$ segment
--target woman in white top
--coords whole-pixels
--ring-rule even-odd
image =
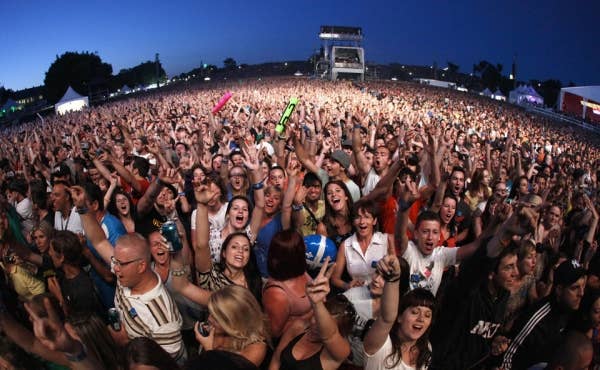
[[[333,285],[340,289],[345,290],[368,283],[375,270],[375,263],[385,256],[389,246],[394,246],[393,236],[376,231],[377,219],[378,215],[376,206],[374,202],[369,200],[361,200],[355,204],[355,214],[353,222],[356,231],[340,245],[337,255],[336,264],[331,281]],[[352,279],[349,283],[341,278],[345,268]]]
[[[396,256],[388,255],[379,261],[377,268],[386,280],[382,298],[380,315],[369,330],[364,339],[364,345],[366,360],[365,370],[382,370],[386,369],[403,370],[422,370],[427,369],[431,356],[431,350],[428,337],[432,319],[435,299],[431,292],[421,288],[414,289],[400,299],[399,285],[400,279],[400,264]]]

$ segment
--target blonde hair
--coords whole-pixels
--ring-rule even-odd
[[[265,317],[258,302],[249,290],[243,287],[233,285],[229,285],[213,293],[210,297],[208,303],[208,311],[212,318],[218,323],[229,338],[228,348],[223,349],[239,352],[252,343],[265,342],[269,339]]]

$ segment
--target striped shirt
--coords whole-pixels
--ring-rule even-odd
[[[146,337],[153,339],[177,361],[182,360],[186,354],[182,340],[181,331],[182,319],[179,311],[175,303],[162,283],[159,275],[155,273],[157,277],[157,285],[149,291],[140,295],[131,294],[131,289],[118,284],[115,296],[115,307],[119,309],[123,323],[129,338]]]

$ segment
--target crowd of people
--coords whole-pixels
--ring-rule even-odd
[[[403,369],[600,369],[600,256],[597,252],[599,141],[588,132],[527,113],[518,107],[455,91],[405,83],[376,82],[358,83],[280,78],[198,87],[184,86],[3,129],[0,133],[0,295],[0,368],[13,369]],[[336,248],[331,254],[304,241],[318,234]],[[299,100],[289,120],[279,125],[281,115],[291,97]],[[234,95],[219,111],[210,111],[227,90]]]

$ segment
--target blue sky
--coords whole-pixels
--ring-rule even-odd
[[[517,54],[518,78],[523,80],[557,78],[566,83],[573,81],[579,85],[600,84],[600,28],[598,24],[600,1],[583,0],[573,1],[460,1],[328,1],[191,1],[173,0],[156,2],[123,0],[119,2],[94,1],[73,1],[1,0],[0,5],[3,29],[0,35],[0,84],[13,90],[43,84],[45,72],[56,56],[68,51],[97,51],[102,60],[113,65],[113,73],[154,58],[157,52],[169,76],[188,71],[204,62],[221,66],[225,57],[232,57],[240,63],[258,63],[267,61],[304,60],[320,45],[317,35],[321,24],[362,26],[365,36],[364,46],[367,60],[381,63],[430,64],[435,60],[442,68],[448,60],[458,64],[461,71],[470,72],[473,64],[483,59],[503,64],[506,74],[510,71],[513,55]]]

